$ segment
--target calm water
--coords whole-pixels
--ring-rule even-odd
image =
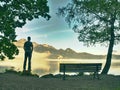
[[[59,72],[59,64],[62,63],[102,63],[102,69],[104,66],[105,62],[106,61],[102,59],[98,60],[82,59],[83,60],[79,59],[80,60],[76,59],[58,59],[60,60],[56,59],[46,59],[42,60],[36,60],[32,61],[32,72],[37,74],[41,76],[42,75],[51,73],[54,74],[58,74]],[[23,61],[21,60],[14,60],[12,61],[0,61],[0,72],[4,72],[6,68],[7,69],[13,68],[18,71],[22,71],[22,69]],[[109,69],[109,74],[118,75],[120,75],[120,60],[112,60],[112,64],[110,70]]]
[[[49,62],[51,67],[50,70],[50,72],[54,73],[52,72],[56,71],[56,73],[59,73],[59,64],[62,63],[102,63],[102,69],[103,69],[105,64],[105,60],[100,59],[102,60],[89,60],[85,59],[81,60],[73,59],[66,60],[68,59],[61,61],[58,62],[54,60],[50,60]],[[113,60],[112,63],[111,67],[108,74],[119,75],[120,75],[120,60]],[[55,68],[54,69],[54,67],[55,67]],[[52,71],[53,70],[55,71]],[[101,69],[101,71],[102,71],[102,70]]]

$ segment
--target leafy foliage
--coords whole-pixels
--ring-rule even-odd
[[[19,27],[21,28],[25,25],[27,20],[31,21],[32,20],[35,18],[39,18],[39,16],[46,18],[48,20],[50,19],[50,15],[48,14],[49,12],[49,7],[47,5],[47,0],[0,0],[0,59],[3,60],[6,56],[10,59],[13,59],[15,54],[16,56],[19,52],[17,48],[13,43],[14,42],[16,37],[15,28]]]
[[[89,46],[90,45],[95,45],[96,43],[103,44],[105,43],[109,44],[108,50],[105,67],[104,68],[102,72],[102,74],[107,74],[109,70],[111,63],[113,49],[114,45],[119,43],[120,37],[120,8],[119,10],[120,4],[120,0],[72,0],[72,2],[68,4],[66,4],[68,5],[59,9],[58,15],[61,15],[65,17],[66,22],[67,22],[73,26],[73,30],[79,34],[79,38],[78,36],[79,41],[84,42],[84,44]]]
[[[95,45],[97,43],[108,43],[110,39],[111,27],[111,23],[114,23],[115,43],[116,45],[119,42],[120,38],[120,8],[119,10],[120,5],[120,1],[118,0],[72,0],[72,2],[67,4],[65,7],[59,8],[58,13],[58,15],[65,17],[65,21],[71,25],[76,33],[79,33],[79,38],[78,36],[79,41],[84,42],[85,45]],[[115,22],[113,22],[113,20],[115,17]]]

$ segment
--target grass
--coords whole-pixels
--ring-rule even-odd
[[[28,72],[29,71],[20,72],[22,71],[16,71],[13,69],[6,69],[5,72],[6,73],[16,74],[22,76],[28,76],[39,77],[37,74],[33,74]]]
[[[106,75],[99,75],[101,76],[101,80],[93,79],[93,76],[91,75],[74,76],[70,76],[68,75],[66,80],[62,80],[62,76],[61,74],[55,75],[51,74],[45,75],[42,77],[37,77],[32,74],[30,75],[22,75],[22,72],[18,72],[13,70],[6,70],[6,72],[2,74],[0,74],[0,90],[120,90],[120,76]]]

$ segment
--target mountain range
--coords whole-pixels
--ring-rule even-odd
[[[84,52],[77,52],[73,50],[70,48],[66,48],[65,50],[63,49],[57,49],[54,47],[47,44],[39,44],[35,42],[33,42],[34,50],[35,52],[42,53],[49,53],[49,57],[47,58],[54,59],[62,59],[60,58],[69,59],[102,59],[106,58],[106,55],[96,55]],[[15,43],[16,46],[20,48],[23,48],[24,42],[26,42],[26,40],[25,39],[21,39],[16,42]],[[113,55],[113,58],[116,59],[120,59],[120,55]]]

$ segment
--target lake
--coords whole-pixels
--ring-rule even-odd
[[[93,60],[89,59],[38,59],[40,60],[36,59],[38,60],[32,60],[32,73],[34,73],[40,75],[40,76],[43,75],[51,73],[54,74],[58,74],[59,72],[59,64],[62,63],[102,63],[102,68],[104,67],[105,63],[105,59],[98,59],[100,60],[91,59]],[[18,59],[16,60],[10,60],[0,61],[0,72],[4,72],[6,68],[7,69],[11,69],[12,68],[18,71],[22,71],[23,64],[23,60]],[[108,74],[119,75],[120,75],[120,60],[112,60],[112,64]]]
[[[49,71],[51,71],[48,73],[52,73],[50,72],[55,73],[59,73],[59,64],[62,63],[102,63],[102,69],[104,68],[105,62],[107,60],[99,59],[101,60],[96,60],[84,59],[80,60],[82,59],[71,59],[67,60],[69,59],[66,59],[62,60],[58,60],[60,61],[52,60],[48,60],[49,62],[50,67]],[[112,60],[111,68],[110,69],[108,74],[119,75],[120,75],[120,60]],[[101,71],[102,71],[103,70],[101,70]]]

